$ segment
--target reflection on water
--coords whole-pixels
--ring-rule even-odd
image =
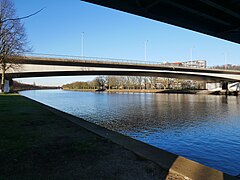
[[[160,94],[115,94],[65,91],[57,90],[39,90],[37,91],[26,91],[21,93],[24,95],[54,107],[105,127],[128,135],[132,137],[158,147],[199,162],[206,165],[223,171],[233,175],[240,174],[240,117],[239,98],[235,97],[194,95]]]

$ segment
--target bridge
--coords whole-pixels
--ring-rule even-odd
[[[240,43],[240,28],[239,24],[240,20],[240,2],[237,0],[218,1],[216,0],[196,0],[192,1],[182,0],[143,0],[133,0],[129,1],[123,0],[82,0],[87,2],[92,3],[114,9],[144,17],[177,26],[195,31],[220,38],[237,43]]]
[[[121,59],[111,59],[107,58],[87,57],[71,56],[53,55],[45,55],[41,54],[37,56],[32,56],[12,57],[8,59],[9,63],[21,64],[21,68],[16,70],[11,71],[7,71],[6,77],[11,78],[36,77],[57,76],[62,76],[85,75],[105,75],[140,76],[150,76],[163,77],[183,79],[187,79],[203,81],[210,82],[233,82],[240,81],[240,71],[225,70],[221,70],[208,68],[195,68],[165,65],[162,63],[155,62],[137,61]]]
[[[240,71],[235,71],[208,69],[201,69],[184,67],[166,66],[160,63],[119,60],[100,58],[76,57],[46,57],[27,56],[23,57],[13,57],[9,59],[9,63],[15,63],[22,64],[22,68],[18,71],[7,71],[7,78],[35,77],[54,76],[90,75],[114,75],[151,76],[198,80],[209,82],[233,82],[240,81]],[[84,1],[130,13],[163,22],[178,26],[227,40],[237,43],[240,43],[240,33],[239,22],[240,18],[238,1],[225,1],[197,0],[193,3],[189,1],[165,1],[153,0],[155,1],[139,0],[128,1],[120,0],[111,1],[109,0],[104,1],[96,0],[84,0]]]

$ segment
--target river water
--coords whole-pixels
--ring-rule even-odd
[[[33,91],[24,91],[19,94],[21,94],[48,105],[110,129],[127,135],[139,140],[160,148],[212,167],[232,175],[240,175],[240,98],[233,96],[230,97],[207,95],[161,94],[150,94],[104,93],[78,92],[58,90],[35,90]]]

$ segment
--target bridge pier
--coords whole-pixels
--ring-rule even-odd
[[[240,82],[238,82],[237,86],[236,84],[236,88],[235,95],[238,96],[239,95],[240,87]]]
[[[227,96],[229,94],[228,83],[229,82],[222,82],[222,90],[225,90],[225,95]]]
[[[3,91],[5,93],[9,93],[10,91],[10,81],[8,80],[4,80],[4,87],[0,90]]]
[[[5,79],[4,82],[4,86],[1,90],[0,88],[0,91],[3,91],[5,93],[9,93],[10,91],[10,86],[11,86],[13,82],[12,78],[9,78],[9,77]]]

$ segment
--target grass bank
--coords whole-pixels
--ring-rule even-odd
[[[0,95],[0,179],[165,179],[167,172],[154,163],[138,156],[122,147],[103,138],[81,127],[76,125],[62,117],[56,115],[49,111],[42,105],[21,96],[15,94],[13,95]]]

